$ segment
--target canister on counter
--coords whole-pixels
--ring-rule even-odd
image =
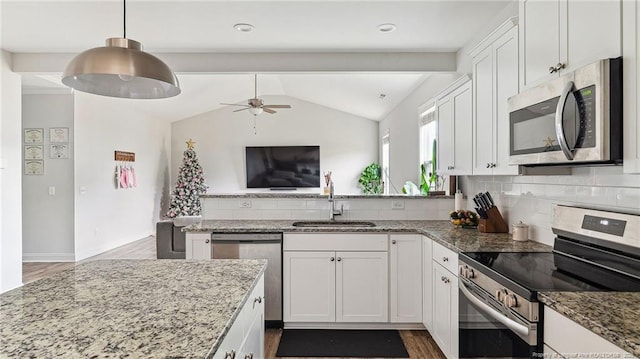
[[[527,241],[528,239],[528,232],[529,226],[521,221],[517,223],[512,225],[512,239],[516,241]]]

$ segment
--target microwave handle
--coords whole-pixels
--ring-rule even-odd
[[[563,115],[567,100],[569,95],[573,94],[574,83],[573,81],[569,81],[563,90],[557,105],[555,117],[555,126],[557,139],[560,146],[565,156],[569,160],[573,160],[574,156],[572,150],[569,148],[564,131],[563,124]]]

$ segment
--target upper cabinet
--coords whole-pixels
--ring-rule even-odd
[[[473,72],[473,106],[472,110],[473,118],[473,130],[472,163],[474,175],[518,175],[518,166],[508,166],[509,146],[509,116],[507,104],[508,98],[518,93],[518,29],[516,19],[510,19],[491,34],[471,51]]]
[[[614,58],[622,55],[622,34],[621,30],[622,0],[612,0],[585,1],[580,0],[519,0],[520,38],[520,88],[525,89],[595,61],[606,58]]]
[[[456,81],[444,91],[436,101],[437,131],[438,144],[437,155],[438,173],[444,175],[472,175],[472,163],[470,154],[472,146],[472,86],[470,77],[466,75]]]
[[[624,75],[623,88],[623,101],[624,137],[623,141],[624,147],[624,173],[640,173],[640,106],[638,105],[640,102],[640,36],[637,31],[640,27],[640,5],[635,1],[624,1],[623,22],[623,31],[624,35],[623,50],[623,71]]]

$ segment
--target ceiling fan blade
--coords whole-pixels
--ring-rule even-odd
[[[264,112],[271,114],[273,114],[277,112],[268,108],[262,107],[264,108],[262,108]]]
[[[289,105],[264,105],[263,108],[291,108],[291,106]]]
[[[251,108],[249,107],[245,107],[247,108],[237,109],[239,110],[235,110],[232,112],[237,112],[241,111],[248,110]]]
[[[222,105],[236,106],[251,107],[248,105],[244,104],[240,104],[224,103],[219,103]]]

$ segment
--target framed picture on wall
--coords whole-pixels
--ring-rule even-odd
[[[50,147],[50,158],[55,159],[68,159],[69,157],[69,145],[67,144],[51,144]]]
[[[24,143],[43,143],[44,135],[44,129],[42,128],[25,128],[24,131]]]
[[[26,160],[24,166],[24,171],[25,175],[43,175],[44,173],[44,161],[42,160]]]
[[[66,128],[61,127],[57,128],[50,128],[50,142],[55,143],[65,143],[69,142],[69,128]]]
[[[44,147],[41,145],[25,145],[24,148],[24,159],[27,160],[34,160],[43,159],[44,157]]]

